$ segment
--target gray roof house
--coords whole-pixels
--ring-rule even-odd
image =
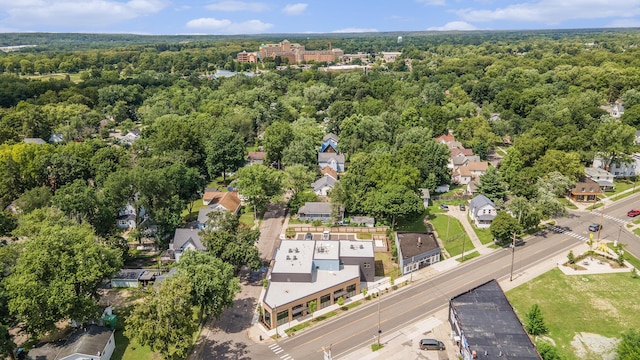
[[[459,353],[466,359],[489,360],[497,359],[514,360],[540,360],[541,357],[525,330],[497,281],[491,280],[466,292],[453,297],[449,302],[449,322],[455,334],[455,340],[459,347]]]
[[[68,338],[45,344],[34,348],[28,352],[27,359],[36,360],[75,360],[80,359],[109,360],[115,349],[114,329],[103,327],[96,325],[88,325],[83,329],[79,329],[71,334]]]
[[[298,211],[298,215],[300,220],[306,220],[310,221],[319,220],[323,222],[328,222],[332,220],[333,207],[331,203],[323,202],[306,202]],[[337,216],[338,220],[342,219],[344,215],[344,207],[340,207]]]
[[[169,253],[173,253],[175,261],[178,262],[180,257],[185,251],[192,250],[206,251],[206,247],[202,244],[198,229],[176,229],[173,240],[169,245]]]
[[[598,183],[598,184],[603,191],[613,190],[615,188],[614,179],[614,175],[611,173],[601,168],[587,167],[585,171],[586,176],[592,180]]]
[[[42,145],[47,144],[45,143],[47,142],[40,138],[26,138],[22,141],[27,144],[35,144]]]
[[[338,172],[345,172],[345,158],[344,154],[329,153],[321,152],[318,155],[318,165],[319,169],[323,169],[326,165],[327,166]]]
[[[426,209],[429,205],[430,198],[430,194],[429,189],[425,188],[420,188],[421,196],[422,201],[423,199],[423,204]]]
[[[470,200],[469,205],[469,214],[472,220],[478,228],[488,228],[493,220],[497,214],[497,209],[496,211],[495,205],[490,199],[483,195],[479,195]]]
[[[336,144],[338,143],[339,139],[338,135],[337,135],[333,133],[329,133],[325,135],[324,134],[322,141],[324,142],[330,140],[334,142]]]
[[[441,250],[433,233],[396,232],[395,240],[398,251],[398,261],[403,275],[408,274],[423,267],[428,266],[440,261],[441,254]]]
[[[367,227],[374,227],[375,225],[375,218],[371,217],[363,216],[351,216],[350,221],[351,224],[359,225],[363,225]]]
[[[327,196],[329,192],[333,189],[337,180],[331,176],[326,174],[319,179],[312,183],[311,186],[315,194],[319,196]]]

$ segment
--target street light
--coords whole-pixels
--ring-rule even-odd
[[[378,304],[378,325],[377,336],[377,340],[378,348],[380,345],[380,340],[381,332],[382,332],[380,328],[380,302],[381,292],[378,284],[378,299],[379,297]]]

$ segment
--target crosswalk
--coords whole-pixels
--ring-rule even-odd
[[[578,234],[563,228],[555,226],[551,226],[549,229],[557,233],[559,233],[567,235],[573,237],[582,241],[588,241],[588,237]]]
[[[611,220],[615,221],[619,223],[624,224],[628,223],[631,220],[627,219],[622,219],[605,213],[603,217],[608,219]],[[595,213],[599,215],[597,216],[602,216],[602,212],[601,211],[598,211]]]
[[[285,350],[281,348],[278,343],[275,343],[268,346],[273,352],[283,360],[294,360],[292,359],[294,358],[287,354],[282,354],[284,351]]]

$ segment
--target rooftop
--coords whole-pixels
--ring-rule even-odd
[[[590,167],[586,167],[585,170],[585,174],[591,178],[596,177],[613,177],[613,175],[609,172],[603,169],[599,168]]]
[[[433,233],[421,233],[401,232],[397,232],[397,235],[402,255],[405,259],[425,253],[439,248],[437,242]]]
[[[205,250],[205,248],[201,241],[198,229],[176,229],[173,240],[172,247],[173,250],[182,250],[188,243],[192,243],[197,250]]]
[[[332,159],[334,159],[339,163],[343,163],[345,162],[345,158],[344,154],[328,153],[321,152],[319,153],[318,154],[318,161],[321,162],[328,162]]]
[[[455,310],[461,329],[465,336],[470,349],[476,351],[478,360],[495,359],[516,360],[541,359],[533,344],[528,336],[510,304],[496,280],[492,280],[486,283],[450,299],[450,307]],[[502,352],[502,357],[497,356]]]
[[[298,210],[298,214],[331,214],[332,210],[332,206],[331,203],[323,202],[307,202]]]
[[[74,354],[82,354],[86,356],[100,358],[98,354],[104,350],[114,330],[96,325],[88,325],[85,330],[81,329],[74,332],[66,339],[44,344],[29,351],[28,358],[40,360],[47,360],[62,359]]]
[[[275,263],[272,270],[272,273],[303,273],[307,274],[312,272],[315,243],[314,241],[306,241],[282,240],[275,256]]]
[[[321,241],[316,241],[315,246],[313,258],[315,259],[328,260],[339,259],[340,253],[340,241],[323,240]]]
[[[339,257],[374,257],[373,242],[369,241],[358,241],[340,240],[340,250]]]

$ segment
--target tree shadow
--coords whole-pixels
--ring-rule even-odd
[[[213,342],[202,348],[202,359],[217,359],[251,360],[246,344],[239,342],[234,342],[230,340],[222,342]]]
[[[239,333],[246,330],[252,326],[252,321],[254,314],[254,310],[257,305],[257,299],[249,297],[247,298],[237,299],[233,301],[233,306],[225,310],[220,318],[214,322],[213,327],[227,333]]]

